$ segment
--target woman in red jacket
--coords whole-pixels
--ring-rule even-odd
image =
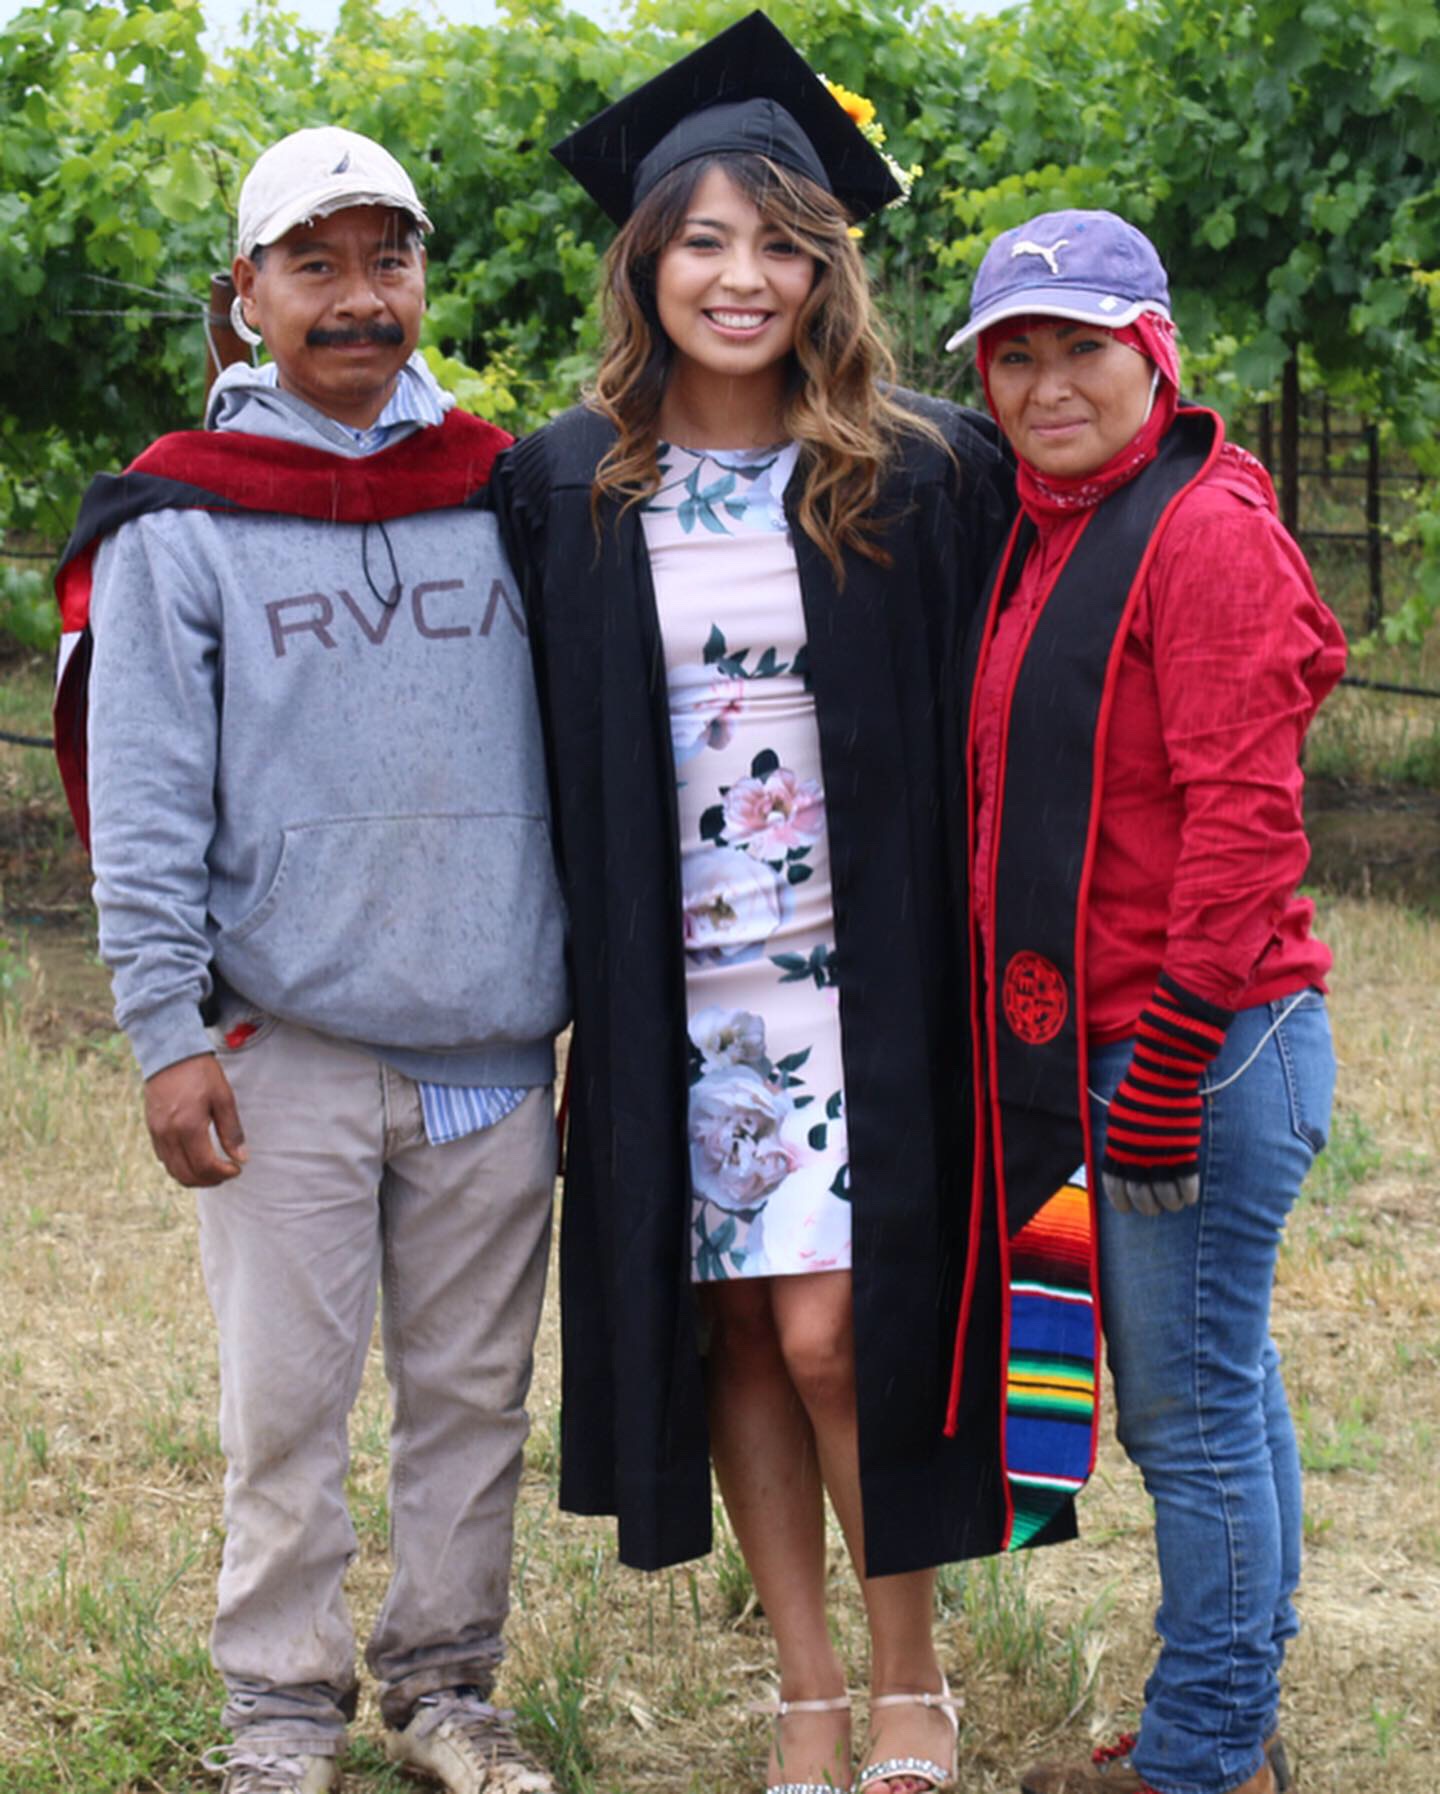
[[[967,752],[973,867],[977,1058],[1001,1258],[1065,1190],[1095,1189],[1101,1303],[1122,1441],[1153,1496],[1163,1596],[1156,1623],[1162,1641],[1137,1737],[1098,1753],[1093,1769],[1042,1764],[1022,1778],[1027,1794],[1135,1794],[1270,1794],[1287,1779],[1276,1734],[1280,1660],[1294,1630],[1301,1533],[1299,1460],[1268,1321],[1275,1259],[1286,1216],[1327,1127],[1335,1070],[1322,991],[1332,957],[1311,932],[1312,905],[1295,894],[1309,855],[1301,815],[1300,743],[1317,706],[1344,668],[1344,639],[1276,514],[1272,487],[1260,463],[1227,441],[1218,415],[1182,403],[1166,276],[1150,241],[1112,213],[1064,212],[1041,215],[995,240],[976,279],[970,320],[948,346],[973,340],[990,407],[1017,455],[1022,511],[973,644]],[[1010,1353],[1010,1480],[1023,1497],[1026,1444],[1037,1425],[1059,1425],[1067,1342],[1040,1321],[1028,1368],[1051,1388],[1052,1417],[1040,1416]],[[1012,1302],[1041,1300],[1011,1267]]]

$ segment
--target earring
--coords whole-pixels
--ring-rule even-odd
[[[1142,421],[1142,427],[1149,419],[1153,411],[1161,381],[1161,372],[1157,365],[1153,372],[1145,411]]]
[[[263,343],[263,337],[250,327],[243,314],[243,302],[240,296],[236,295],[232,302],[229,315],[231,327],[241,340],[253,346],[257,346]]]

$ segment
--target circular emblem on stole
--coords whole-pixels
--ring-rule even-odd
[[[1059,1035],[1068,1011],[1068,994],[1064,978],[1052,962],[1034,951],[1023,950],[1013,955],[1005,971],[1002,986],[1002,1001],[1005,1017],[1014,1034],[1027,1044],[1044,1045]]]

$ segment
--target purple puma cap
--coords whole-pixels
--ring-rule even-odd
[[[970,320],[947,341],[946,349],[953,352],[992,324],[1017,316],[1040,314],[1114,327],[1124,326],[1146,310],[1170,318],[1169,290],[1165,270],[1152,243],[1140,230],[1108,211],[1067,210],[1043,214],[1000,234],[987,250],[972,288]]]

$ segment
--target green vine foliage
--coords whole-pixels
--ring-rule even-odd
[[[457,27],[348,0],[330,37],[303,29],[277,0],[259,0],[242,43],[218,57],[206,53],[200,0],[95,0],[29,7],[0,32],[0,521],[60,540],[90,471],[122,463],[156,434],[196,420],[208,275],[228,265],[237,185],[254,154],[286,129],[330,119],[377,136],[406,161],[435,220],[425,349],[438,375],[464,403],[519,432],[574,398],[597,347],[594,296],[608,225],[546,152],[575,123],[743,13],[745,0],[632,0],[621,27],[598,25],[553,0],[514,0],[494,27]],[[1227,411],[1272,394],[1291,352],[1334,397],[1373,416],[1430,471],[1440,407],[1440,0],[1037,0],[990,18],[880,0],[767,0],[766,9],[826,74],[874,100],[898,161],[924,167],[910,204],[868,224],[864,241],[907,378],[933,391],[969,392],[967,361],[941,354],[990,236],[1044,208],[1104,205],[1130,216],[1156,239],[1171,271],[1191,384]],[[1440,502],[1416,517],[1425,560],[1419,589],[1390,629],[1417,640],[1440,609]]]

